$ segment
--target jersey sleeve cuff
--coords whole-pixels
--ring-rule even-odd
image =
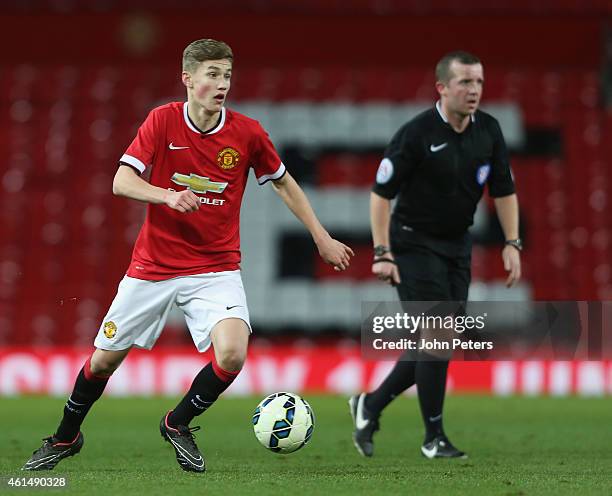
[[[379,196],[389,200],[393,200],[396,196],[398,194],[390,192],[382,188],[377,184],[376,184],[372,187],[371,191]]]
[[[128,167],[134,171],[137,175],[141,176],[142,174],[139,169],[130,164],[127,163],[122,161],[119,161],[119,166],[124,166]]]
[[[489,194],[491,198],[499,198],[509,196],[515,194],[516,191],[514,187],[510,187],[510,188],[501,189],[497,189],[493,190],[489,189]]]
[[[257,178],[258,184],[262,185],[271,180],[275,180],[279,179],[286,173],[286,169],[285,165],[281,162],[276,172],[272,174],[268,175],[264,175]]]
[[[133,167],[138,170],[141,175],[146,169],[146,168],[145,164],[135,157],[132,156],[127,154],[125,154],[120,158],[119,162]]]

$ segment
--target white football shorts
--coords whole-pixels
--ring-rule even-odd
[[[171,307],[175,303],[182,311],[193,340],[199,352],[207,350],[211,344],[211,331],[219,321],[229,318],[243,319],[251,331],[246,298],[239,270],[178,277],[161,281],[150,281],[124,276],[118,287],[117,293],[102,323],[94,342],[94,347],[106,350],[124,350],[134,346],[147,349],[151,349],[159,337],[166,323]]]

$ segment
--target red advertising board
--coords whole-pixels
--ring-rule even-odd
[[[281,390],[314,393],[347,394],[376,387],[394,363],[363,361],[358,347],[330,344],[304,347],[296,345],[266,346],[252,346],[245,367],[226,394],[233,395],[262,394]],[[449,371],[448,389],[453,393],[477,393],[497,395],[612,395],[612,361],[507,361],[503,362],[452,362]],[[14,348],[0,349],[0,395],[42,394],[63,395],[70,391],[75,377],[91,350],[67,348]],[[134,350],[111,379],[107,392],[112,395],[179,395],[188,388],[194,376],[209,360],[209,354],[200,355],[191,348],[160,348],[153,351]]]

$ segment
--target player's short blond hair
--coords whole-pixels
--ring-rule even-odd
[[[182,70],[188,72],[195,72],[199,64],[208,60],[230,59],[233,63],[233,53],[230,47],[224,42],[211,39],[201,39],[192,42],[183,50]]]

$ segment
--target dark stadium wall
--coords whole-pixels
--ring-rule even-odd
[[[174,62],[186,44],[193,39],[204,37],[223,39],[233,46],[239,65],[329,65],[392,66],[397,64],[427,66],[447,51],[460,48],[476,52],[489,66],[520,66],[597,67],[601,60],[601,19],[593,15],[552,17],[520,15],[504,16],[415,16],[401,15],[392,17],[359,15],[345,16],[338,14],[328,16],[308,15],[209,15],[205,12],[195,14],[170,12],[166,14],[135,13],[3,15],[3,28],[0,32],[0,56],[3,63],[28,62],[63,62],[75,64],[133,61]]]

